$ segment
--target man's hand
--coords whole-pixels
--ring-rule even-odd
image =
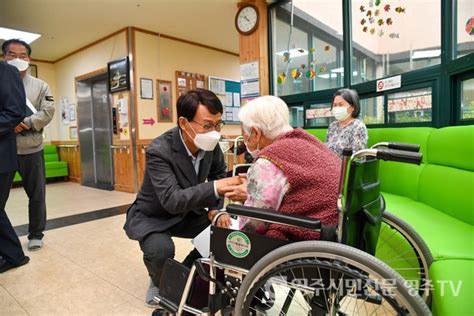
[[[22,132],[22,131],[30,129],[30,127],[24,123],[22,121],[21,123],[17,125],[14,129],[17,134]]]
[[[231,224],[231,220],[229,215],[228,214],[224,214],[219,216],[216,223],[217,227],[228,228],[229,228]],[[208,211],[208,217],[211,222],[212,222],[213,219],[219,211],[217,210],[212,210]]]
[[[236,185],[232,185],[222,188],[225,197],[228,198],[233,201],[245,202],[247,198],[247,181],[246,174],[239,174],[239,179],[240,177],[241,184]]]
[[[241,184],[242,182],[242,177],[236,176],[232,177],[224,178],[223,179],[215,180],[216,185],[216,189],[219,195],[223,195],[228,191],[223,191],[223,188],[231,186],[235,186]]]

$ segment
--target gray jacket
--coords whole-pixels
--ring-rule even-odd
[[[204,216],[208,216],[204,208],[222,208],[223,200],[215,197],[213,180],[226,177],[226,165],[219,145],[211,152],[206,152],[200,164],[198,176],[196,174],[192,162],[181,139],[177,126],[157,138],[149,146],[146,153],[146,168],[143,183],[136,200],[128,210],[126,222],[124,228],[129,238],[136,240],[141,240],[149,234],[155,232],[163,232],[181,221],[189,211]]]
[[[30,154],[43,150],[43,128],[52,120],[55,110],[53,96],[47,83],[39,79],[33,77],[29,75],[25,75],[23,82],[25,89],[27,98],[37,110],[37,113],[26,117],[23,122],[31,128],[29,130],[25,130],[17,135],[17,153],[21,155]],[[29,109],[27,109],[27,113],[31,113]]]

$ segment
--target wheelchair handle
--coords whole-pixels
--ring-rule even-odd
[[[420,149],[420,145],[418,144],[401,143],[395,142],[380,142],[375,144],[370,148],[376,149],[379,147],[386,147],[389,149],[393,149],[405,151],[415,152],[419,152]]]
[[[419,152],[420,148],[420,145],[418,144],[399,143],[397,142],[389,142],[388,147],[389,149],[393,149],[405,151],[415,152]]]
[[[418,165],[421,163],[422,159],[422,154],[417,152],[407,151],[392,149],[377,149],[376,157],[379,159],[390,161],[396,161],[400,162],[416,164]]]
[[[227,205],[226,211],[230,214],[243,216],[266,221],[304,228],[315,230],[321,230],[321,223],[319,219],[315,219],[302,216],[298,215],[292,215],[286,214],[270,209],[264,209],[245,206],[233,204]]]

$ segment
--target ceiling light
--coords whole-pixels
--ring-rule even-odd
[[[336,68],[331,70],[331,72],[336,73],[342,73],[344,72],[344,68],[342,67],[338,68]]]
[[[301,48],[297,48],[295,49],[291,49],[289,52],[290,55],[289,58],[295,58],[303,56],[308,55],[308,50]],[[285,51],[280,51],[282,52],[278,52],[275,54],[282,56],[287,52]]]
[[[412,57],[412,59],[419,59],[428,58],[439,57],[441,53],[441,50],[439,49],[434,49],[436,50],[431,50],[417,51],[413,52]]]
[[[41,34],[34,33],[21,31],[7,28],[0,27],[0,39],[6,40],[13,39],[19,39],[24,41],[29,44],[40,37],[41,37]]]

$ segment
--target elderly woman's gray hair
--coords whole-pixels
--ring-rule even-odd
[[[280,98],[273,96],[262,96],[251,101],[241,108],[239,114],[239,118],[242,123],[244,131],[249,134],[252,127],[259,128],[266,137],[272,140],[288,132],[293,130],[289,122],[289,110],[287,104]]]

